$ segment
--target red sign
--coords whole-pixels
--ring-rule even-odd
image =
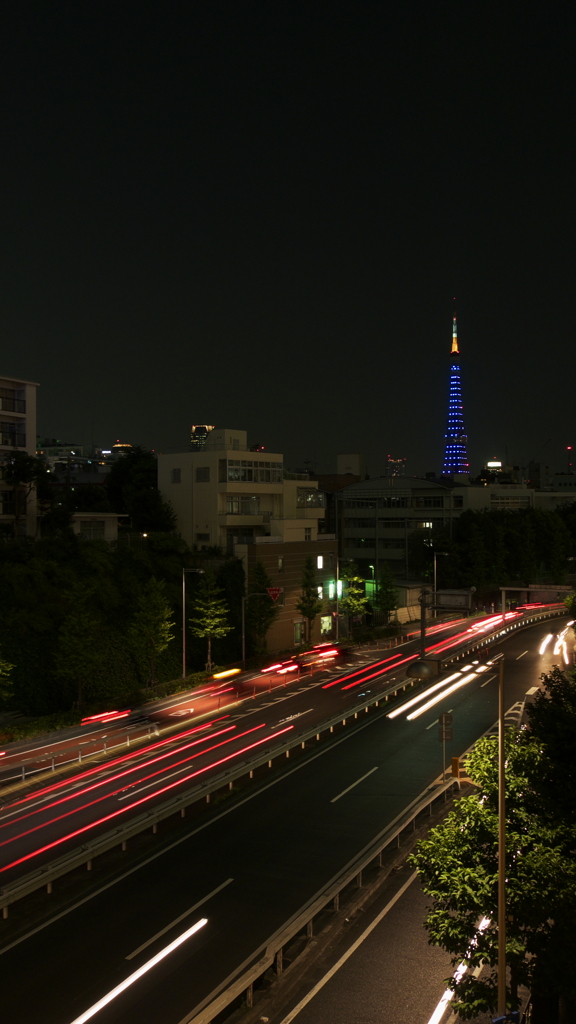
[[[283,592],[283,587],[267,587],[267,592],[273,601],[276,601]]]

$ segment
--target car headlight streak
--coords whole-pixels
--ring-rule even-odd
[[[477,664],[473,671],[466,675],[462,674],[468,669],[472,668],[471,664],[458,671],[427,688],[422,692],[405,702],[399,707],[388,713],[387,718],[393,719],[431,697],[428,701],[406,716],[407,720],[413,720],[460,687],[478,677],[479,674],[487,671],[492,667],[492,663],[484,664]]]
[[[434,684],[423,692],[412,698],[403,704],[398,708],[388,713],[386,717],[391,719],[395,718],[405,711],[450,682],[459,677],[460,673],[454,673],[454,674]]]
[[[407,715],[407,720],[411,721],[418,717],[444,698],[476,677],[476,673],[472,672],[458,680],[446,689],[437,694],[429,701],[421,707]]]
[[[117,986],[109,992],[73,1021],[72,1024],[84,1024],[130,986],[190,937],[207,924],[207,919],[203,918],[183,933]]]

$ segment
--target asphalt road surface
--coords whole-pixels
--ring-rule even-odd
[[[41,789],[25,796],[14,794],[0,810],[0,884],[6,884],[47,863],[86,840],[90,840],[181,793],[190,789],[264,749],[281,750],[296,727],[318,725],[355,705],[361,692],[373,694],[388,687],[393,678],[403,679],[407,663],[417,657],[413,643],[382,653],[375,661],[373,653],[347,669],[333,669],[331,680],[326,673],[284,686],[281,679],[276,687],[266,677],[259,696],[238,702],[233,684],[212,687],[207,695],[165,703],[149,715],[161,720],[185,707],[187,726],[143,746],[128,748],[97,765],[86,766],[64,780],[46,781]],[[435,627],[428,649],[434,652],[452,649],[470,638],[472,630],[485,629],[484,619],[475,624]]]
[[[492,673],[480,674],[415,720],[386,718],[384,709],[286,770],[191,828],[184,822],[178,838],[110,881],[100,893],[95,886],[99,861],[94,862],[91,894],[38,929],[12,939],[9,920],[1,923],[3,977],[11,980],[1,991],[2,1017],[12,1024],[70,1024],[205,915],[208,922],[94,1016],[95,1024],[183,1024],[212,992],[256,955],[261,945],[440,774],[441,749],[434,724],[440,712],[453,710],[453,741],[446,755],[459,754],[495,722],[498,691]],[[544,634],[559,627],[559,620],[514,634],[499,647],[506,653],[506,706],[518,700],[555,660],[550,647],[542,657],[537,650]],[[396,984],[411,985],[410,978],[402,974]],[[446,975],[443,966],[438,972],[439,982]]]

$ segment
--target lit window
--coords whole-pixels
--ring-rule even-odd
[[[323,567],[324,560],[322,555],[318,555],[316,560],[318,569],[322,569]]]
[[[333,600],[335,596],[335,584],[332,582],[328,584],[328,588],[329,600]]]
[[[321,585],[317,587],[318,598],[321,600],[323,599],[323,585],[322,587]]]
[[[340,598],[342,595],[342,581],[338,580],[336,585],[337,589],[337,596]]]
[[[279,555],[278,560],[278,571],[281,572],[283,571],[283,557]]]

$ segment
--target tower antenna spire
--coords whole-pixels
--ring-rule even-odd
[[[457,323],[456,302],[456,298],[454,298],[454,307],[452,327],[452,344],[451,353],[459,353],[457,333]]]

